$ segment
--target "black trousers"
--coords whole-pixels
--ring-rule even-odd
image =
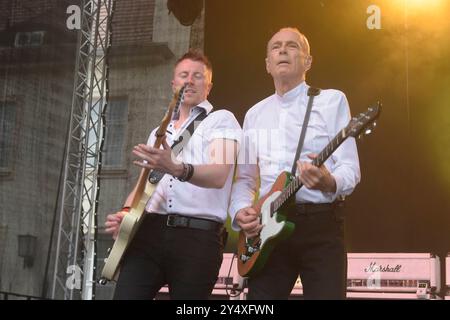
[[[224,243],[222,232],[218,231],[210,231],[180,227],[166,227],[166,217],[161,215],[153,215],[147,214],[124,257],[115,291],[114,298],[119,300],[130,299],[135,300],[154,299],[160,288],[168,283],[170,299],[208,299],[217,280],[218,273],[222,262]]]
[[[288,220],[294,222],[296,227],[293,234],[287,239],[281,242],[275,247],[261,272],[248,279],[249,290],[248,299],[260,299],[264,300],[275,299],[288,299],[298,276],[300,275],[305,299],[345,299],[346,293],[347,259],[344,236],[344,216],[341,207],[326,211],[303,214],[290,213]]]

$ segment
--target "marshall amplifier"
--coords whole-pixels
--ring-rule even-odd
[[[438,257],[428,253],[348,253],[347,292],[347,298],[354,299],[436,299],[440,288],[440,265]],[[300,277],[298,278],[291,293],[291,299],[297,299],[303,297],[303,290]],[[447,259],[447,279],[450,279],[448,274],[450,269],[450,255]],[[447,295],[450,300],[450,285],[447,284],[449,289]]]
[[[440,265],[439,258],[429,253],[348,253],[348,262],[347,298],[356,298],[403,299],[437,299],[440,288]]]

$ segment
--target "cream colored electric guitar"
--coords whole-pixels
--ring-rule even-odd
[[[102,271],[100,283],[105,283],[109,280],[115,280],[118,275],[122,259],[126,250],[131,242],[143,219],[145,206],[156,188],[157,184],[150,184],[148,180],[150,169],[143,168],[133,192],[132,204],[128,213],[124,216],[119,229],[118,235],[110,252]],[[153,147],[158,148],[161,146],[167,127],[171,120],[174,113],[178,112],[179,107],[182,102],[185,86],[175,92],[167,111],[156,133],[156,140]]]

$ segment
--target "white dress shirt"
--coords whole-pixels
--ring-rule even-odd
[[[219,189],[198,187],[188,182],[182,182],[168,174],[164,175],[146,206],[146,211],[161,214],[171,213],[208,219],[221,222],[226,220],[234,169],[234,165],[223,188]],[[192,108],[188,118],[179,129],[175,129],[173,121],[168,125],[166,137],[167,142],[170,146],[199,113],[204,109],[208,115],[195,130],[187,145],[183,149],[176,159],[195,165],[212,163],[209,155],[209,148],[212,141],[216,139],[229,139],[239,142],[242,134],[240,125],[232,113],[225,110],[212,111],[213,107],[208,101],[204,101],[196,107]],[[153,146],[156,139],[155,135],[157,128],[155,128],[150,135],[147,144]]]
[[[291,171],[307,106],[308,98],[307,93],[309,86],[304,82],[282,96],[274,94],[254,105],[247,113],[244,120],[242,141],[238,158],[237,176],[233,187],[230,205],[230,214],[233,220],[237,212],[241,209],[252,205],[257,191],[257,183],[260,182],[258,199],[268,193],[276,179],[284,171]],[[336,89],[322,90],[314,99],[303,147],[300,157],[301,161],[312,161],[306,155],[313,153],[318,154],[350,120],[350,109],[345,95]],[[296,202],[303,203],[331,203],[339,196],[349,195],[360,180],[360,173],[359,162],[356,145],[354,138],[349,138],[326,160],[325,165],[334,177],[336,181],[336,193],[327,193],[302,187],[296,194]],[[233,228],[238,229],[234,222]]]

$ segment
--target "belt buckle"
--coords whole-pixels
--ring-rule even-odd
[[[183,216],[173,215],[168,215],[167,221],[166,222],[166,226],[171,227],[188,227],[189,225],[189,218]]]
[[[168,215],[166,222],[166,226],[169,227],[176,227],[175,220],[175,216],[173,215]]]

